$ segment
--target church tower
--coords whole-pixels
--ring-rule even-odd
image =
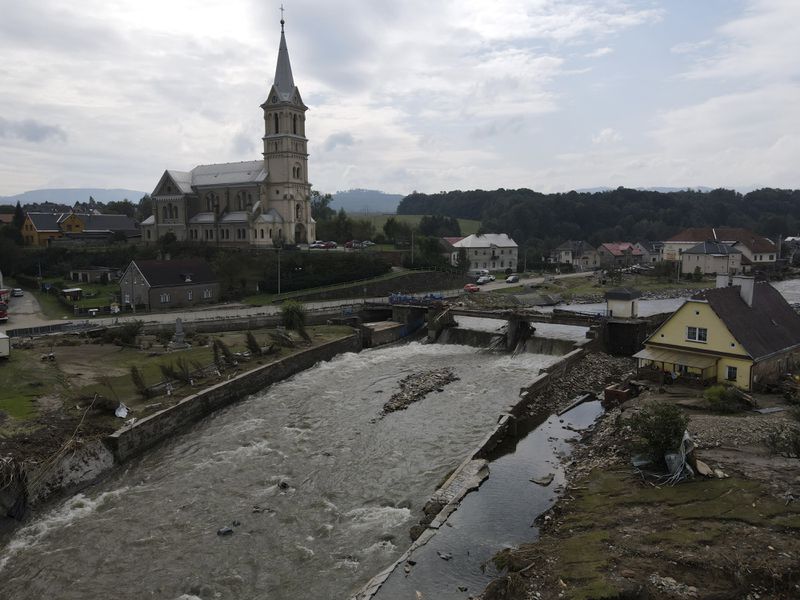
[[[284,31],[285,22],[282,16],[280,44],[274,80],[266,100],[261,106],[264,112],[265,134],[263,138],[265,167],[267,172],[267,182],[263,189],[262,205],[276,210],[284,220],[282,224],[276,224],[273,234],[274,243],[307,243],[314,240],[315,232],[314,222],[311,216],[310,195],[307,167],[308,162],[307,141],[305,134],[305,113],[307,109],[294,82]]]

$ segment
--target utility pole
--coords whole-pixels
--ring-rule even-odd
[[[412,228],[411,233],[411,261],[413,267],[415,259],[414,254],[414,231]]]
[[[280,257],[280,246],[278,246],[277,251],[277,294],[280,295],[281,293],[281,280]]]

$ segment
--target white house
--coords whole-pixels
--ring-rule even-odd
[[[509,269],[516,270],[518,262],[518,245],[506,234],[473,234],[451,244],[456,250],[465,249],[470,270],[486,269],[491,270],[504,270]],[[458,259],[457,253],[452,264],[456,267]]]

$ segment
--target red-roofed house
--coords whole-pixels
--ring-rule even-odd
[[[644,255],[640,248],[629,242],[614,242],[601,244],[597,249],[597,253],[601,267],[606,268],[611,268],[626,267],[643,262]]]

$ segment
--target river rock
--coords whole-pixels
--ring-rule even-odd
[[[228,536],[232,535],[235,531],[230,527],[226,526],[219,529],[218,528],[217,535],[220,536]]]
[[[554,479],[554,473],[550,473],[542,477],[535,477],[530,479],[530,481],[538,485],[545,487],[550,485]]]
[[[433,391],[442,392],[443,386],[459,379],[451,368],[447,367],[413,374],[399,381],[400,391],[392,395],[391,399],[383,405],[382,416],[398,410],[405,410],[411,404],[420,400]]]

